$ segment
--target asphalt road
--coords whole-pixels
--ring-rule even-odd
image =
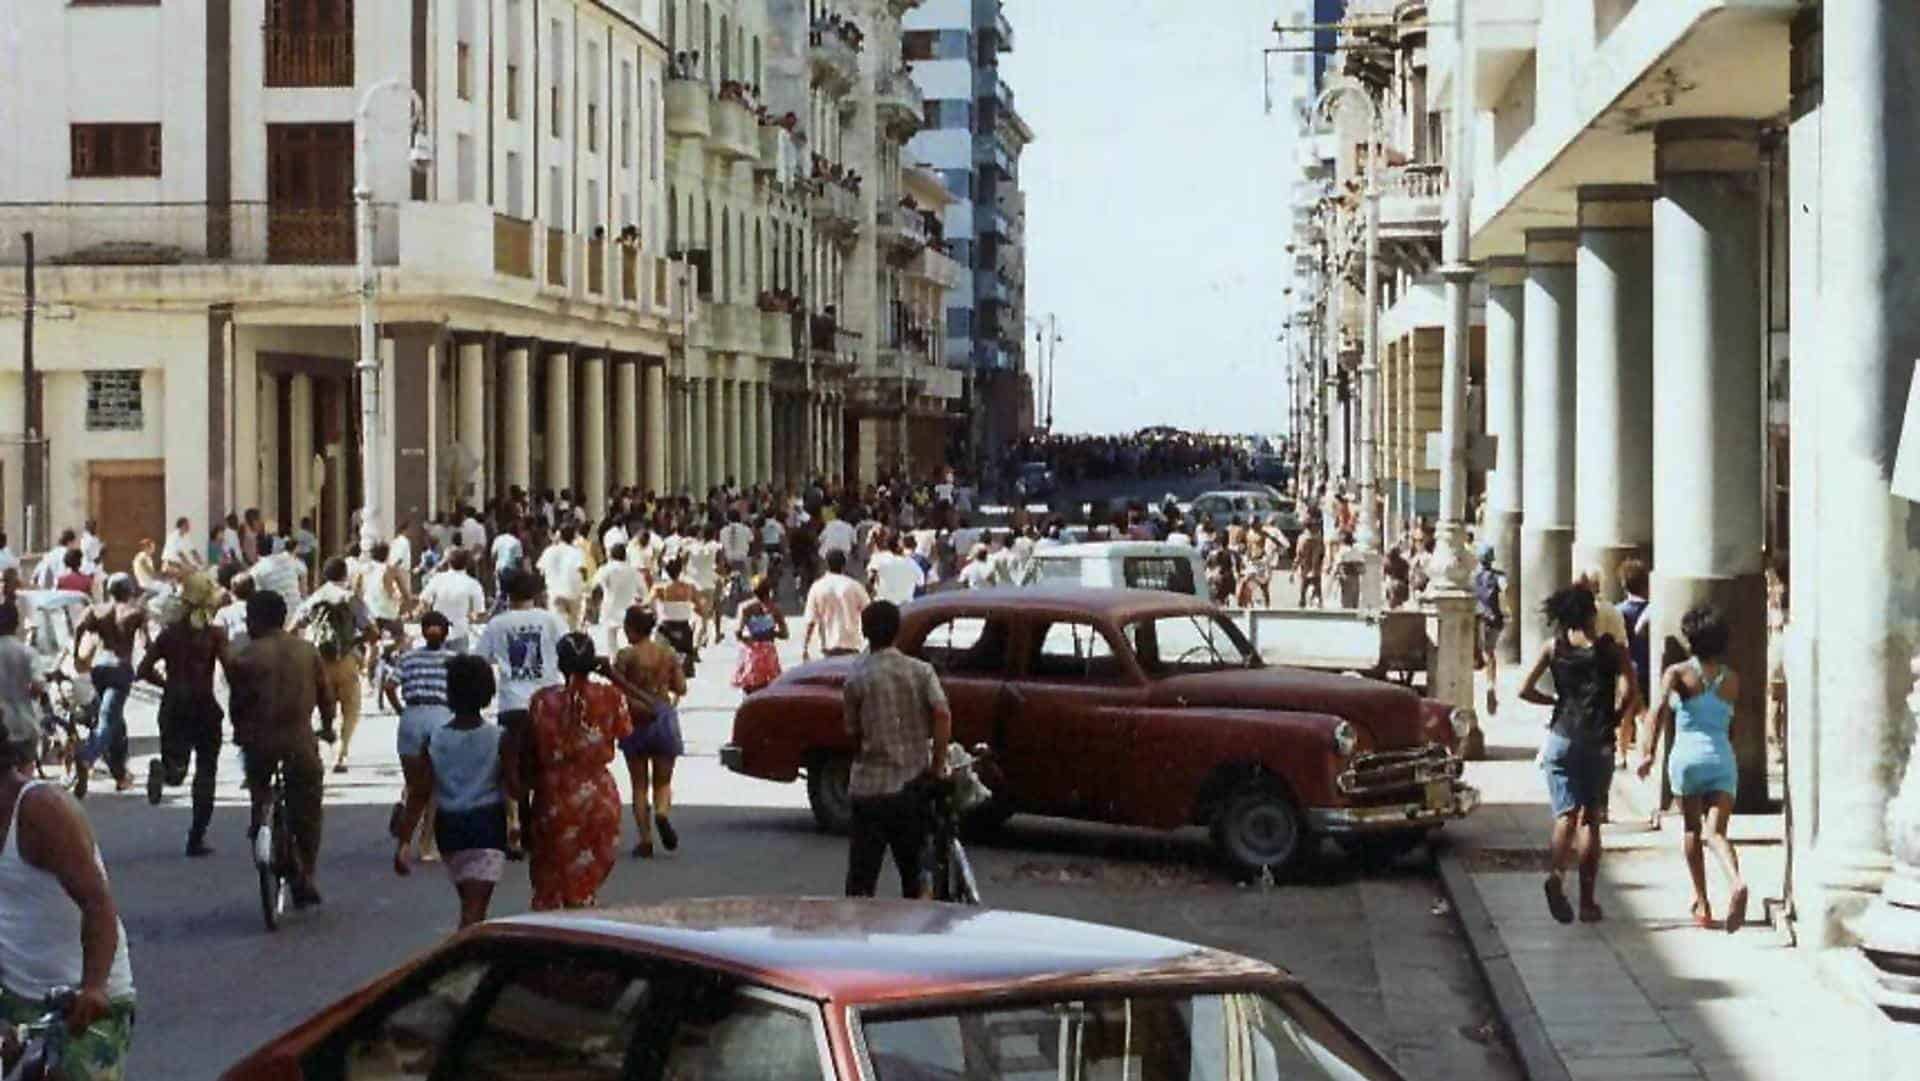
[[[181,855],[188,812],[184,788],[150,808],[141,794],[96,794],[87,800],[128,930],[140,1005],[130,1077],[149,1081],[206,1081],[256,1046],[446,935],[456,924],[453,892],[438,864],[421,866],[406,880],[392,873],[385,823],[400,783],[390,715],[363,721],[347,776],[330,776],[320,883],[326,904],[269,934],[263,928],[244,837],[245,812],[235,755],[226,752],[210,860],[187,860]],[[1275,887],[1235,886],[1212,863],[1199,830],[1165,835],[1019,817],[989,846],[972,846],[987,903],[1132,927],[1273,960],[1293,971],[1414,1078],[1519,1077],[1505,1050],[1480,1035],[1493,1012],[1451,915],[1435,911],[1440,895],[1424,851],[1392,870],[1363,872],[1331,853],[1297,882]],[[740,894],[838,894],[844,869],[844,841],[815,833],[801,784],[775,785],[729,775],[716,762],[739,693],[725,685],[733,654],[725,647],[711,652],[684,716],[690,754],[681,763],[675,821],[684,838],[680,852],[650,861],[623,860],[602,895],[606,904]],[[493,904],[495,916],[526,911],[529,895],[523,865],[511,865]],[[152,734],[151,704],[135,701],[135,737]]]

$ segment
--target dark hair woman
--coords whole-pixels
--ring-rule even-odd
[[[621,802],[610,768],[619,741],[633,732],[626,694],[612,684],[593,681],[593,675],[608,670],[587,634],[571,633],[560,639],[555,652],[563,683],[536,691],[529,704],[533,768],[533,814],[530,865],[534,910],[589,907],[596,903],[598,890],[612,870],[621,831]]]
[[[626,611],[623,627],[628,643],[614,658],[611,671],[626,693],[634,731],[619,744],[628,769],[632,794],[632,811],[639,836],[632,855],[650,859],[654,853],[652,836],[656,824],[662,843],[670,852],[678,848],[679,837],[670,820],[674,764],[685,751],[676,707],[688,688],[677,654],[654,638],[657,620],[651,610],[635,604]]]
[[[785,617],[775,600],[773,582],[764,574],[754,580],[751,598],[740,608],[737,636],[742,645],[739,659],[732,680],[734,686],[750,694],[772,683],[782,671],[775,641],[788,639],[789,631]]]
[[[1723,659],[1731,633],[1720,611],[1703,605],[1687,611],[1680,626],[1691,657],[1666,668],[1661,675],[1661,695],[1655,721],[1641,741],[1638,771],[1643,778],[1652,770],[1653,733],[1673,729],[1666,773],[1673,792],[1679,797],[1684,821],[1683,852],[1694,890],[1691,912],[1697,927],[1710,928],[1712,920],[1705,875],[1702,822],[1706,820],[1705,847],[1711,847],[1731,889],[1725,927],[1730,934],[1744,925],[1748,890],[1727,831],[1737,790],[1737,766],[1730,736],[1734,702],[1738,701],[1739,680]]]
[[[1519,697],[1524,701],[1553,708],[1538,760],[1546,778],[1554,819],[1551,841],[1552,863],[1544,888],[1550,913],[1563,924],[1574,920],[1561,877],[1572,858],[1577,833],[1579,841],[1579,919],[1595,923],[1603,917],[1594,895],[1601,852],[1600,826],[1606,815],[1619,721],[1634,709],[1639,695],[1630,660],[1621,644],[1593,632],[1597,601],[1589,590],[1569,586],[1552,594],[1541,608],[1555,630],[1521,683]],[[1550,670],[1555,691],[1550,695],[1539,689],[1540,681]]]
[[[492,666],[481,657],[457,654],[445,663],[445,695],[451,719],[431,731],[422,746],[416,771],[422,783],[410,784],[394,857],[396,873],[410,874],[409,841],[427,812],[430,800],[438,803],[432,829],[459,901],[459,925],[463,928],[486,919],[494,889],[502,874],[508,841],[507,803],[501,761],[502,730],[482,715],[496,693]]]

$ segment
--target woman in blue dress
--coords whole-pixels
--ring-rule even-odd
[[[1712,607],[1696,607],[1685,614],[1681,626],[1691,657],[1666,669],[1662,676],[1658,714],[1640,742],[1639,775],[1645,778],[1653,767],[1652,736],[1673,726],[1667,774],[1672,790],[1680,799],[1684,823],[1683,851],[1694,890],[1691,912],[1697,927],[1713,926],[1707,889],[1703,847],[1712,850],[1731,887],[1725,924],[1729,934],[1744,925],[1748,890],[1727,832],[1737,790],[1737,765],[1730,738],[1733,704],[1739,697],[1739,676],[1723,663],[1730,633],[1723,616]]]

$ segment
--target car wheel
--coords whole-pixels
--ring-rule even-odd
[[[1428,839],[1426,831],[1408,831],[1386,834],[1370,834],[1340,838],[1337,844],[1351,861],[1367,869],[1384,869],[1392,866]]]
[[[850,772],[851,757],[843,754],[817,756],[807,770],[807,789],[809,802],[818,830],[827,833],[845,834],[850,829],[851,821]]]
[[[1266,872],[1279,878],[1297,864],[1309,843],[1302,817],[1286,793],[1273,784],[1256,782],[1237,790],[1221,807],[1212,825],[1213,842],[1223,857],[1239,872],[1254,877]]]

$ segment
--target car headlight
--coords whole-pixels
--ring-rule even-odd
[[[1463,707],[1459,707],[1452,710],[1449,716],[1450,723],[1456,739],[1464,740],[1473,727],[1474,715],[1471,709]]]
[[[1334,748],[1341,757],[1350,757],[1357,748],[1358,738],[1357,732],[1351,723],[1343,720],[1336,724],[1332,732],[1332,737]]]

